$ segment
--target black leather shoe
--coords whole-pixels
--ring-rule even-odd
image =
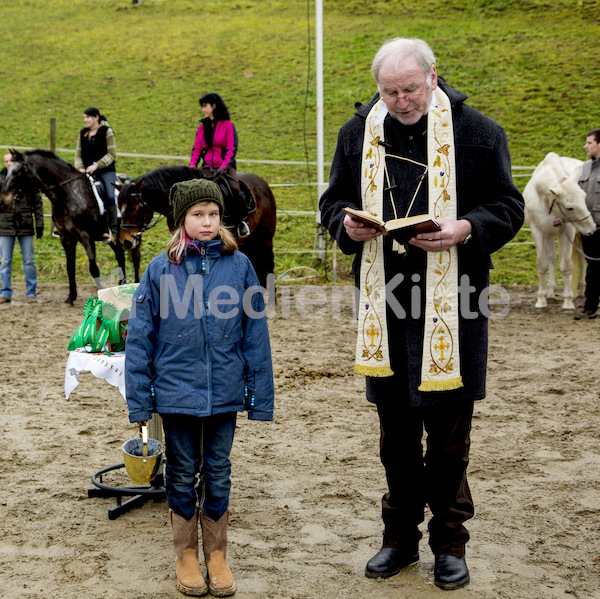
[[[436,586],[444,590],[455,590],[466,586],[470,581],[470,575],[464,557],[458,557],[450,555],[436,555],[434,569],[434,582]]]
[[[418,550],[412,553],[403,550],[387,547],[383,547],[377,554],[368,561],[365,570],[365,576],[369,578],[387,578],[398,574],[401,569],[419,560]]]

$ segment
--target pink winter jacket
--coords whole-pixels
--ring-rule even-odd
[[[219,168],[226,169],[235,153],[234,136],[234,127],[232,122],[228,120],[217,121],[213,139],[212,147],[208,147],[205,140],[204,129],[203,123],[198,128],[190,161],[190,167],[196,167],[203,151],[207,149],[204,159],[203,165],[213,168]]]

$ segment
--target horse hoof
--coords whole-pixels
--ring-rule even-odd
[[[64,303],[69,304],[72,306],[74,305],[75,298],[68,297],[65,301]]]
[[[535,305],[535,308],[538,309],[545,308],[547,307],[547,303],[546,301],[538,300]]]

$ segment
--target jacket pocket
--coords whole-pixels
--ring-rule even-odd
[[[237,325],[232,328],[221,331],[216,331],[211,343],[211,347],[216,347],[230,344],[235,343],[240,340],[243,336],[241,325]]]
[[[170,344],[177,345],[186,345],[190,347],[195,347],[196,327],[190,326],[186,327],[183,327],[172,329],[159,330],[157,337],[159,341]]]
[[[213,406],[221,410],[227,409],[234,410],[244,410],[244,382],[245,364],[242,356],[241,345],[241,339],[235,342],[215,346],[210,349],[212,373],[213,397]]]

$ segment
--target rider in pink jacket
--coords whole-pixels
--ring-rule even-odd
[[[237,151],[237,135],[224,102],[218,94],[210,93],[202,96],[199,101],[204,118],[198,128],[190,161],[190,167],[195,168],[202,159],[202,166],[214,169],[227,180],[232,191],[234,203],[230,212],[231,221],[237,224],[237,236],[241,238],[249,235],[250,231],[247,219],[247,209],[245,200],[240,191],[239,181],[237,175],[235,158]]]
[[[212,131],[207,131],[209,137],[212,132],[211,146],[208,144],[206,139],[204,119],[197,131],[194,146],[190,162],[190,167],[196,167],[202,154],[203,161],[203,165],[212,168],[221,168],[226,171],[228,167],[231,163],[236,164],[234,158],[236,151],[234,139],[234,128],[233,123],[229,120],[220,120],[214,123]]]

